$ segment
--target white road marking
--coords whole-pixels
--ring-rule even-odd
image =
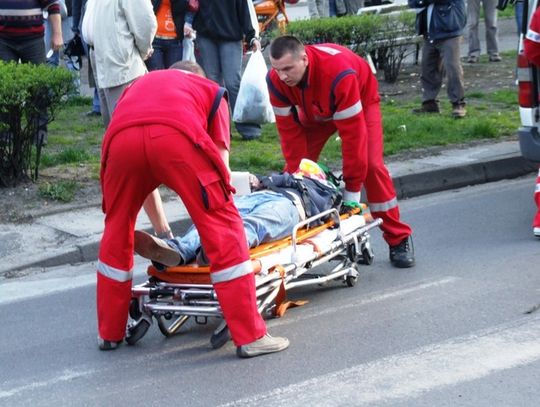
[[[96,372],[92,370],[88,371],[79,371],[65,370],[61,375],[44,381],[36,382],[31,383],[23,386],[15,387],[9,389],[3,390],[0,389],[0,400],[8,398],[16,395],[23,392],[33,391],[40,388],[49,387],[56,385],[59,383],[65,382],[82,377],[88,376]]]
[[[221,406],[322,406],[326,407],[341,406],[357,406],[411,399],[429,391],[479,379],[498,372],[532,363],[540,359],[540,318],[531,319],[525,318],[518,321],[502,325],[470,335],[454,338],[447,341],[420,348],[408,353],[394,355],[339,371],[317,377],[268,392],[228,403]]]

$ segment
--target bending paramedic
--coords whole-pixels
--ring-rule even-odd
[[[363,59],[346,48],[333,44],[322,44],[305,46],[294,36],[283,36],[275,39],[270,46],[270,59],[272,67],[267,77],[270,98],[276,117],[276,123],[286,164],[285,172],[294,172],[304,156],[316,162],[329,137],[337,131],[340,137],[343,161],[343,179],[345,183],[344,201],[360,201],[360,188],[365,187],[372,217],[383,219],[382,229],[384,238],[390,247],[389,254],[391,262],[395,267],[404,268],[413,266],[415,262],[411,236],[412,230],[408,225],[401,221],[397,199],[392,180],[383,160],[383,131],[377,80],[368,63]]]
[[[102,206],[105,214],[105,227],[99,251],[97,270],[97,294],[98,344],[101,350],[115,349],[124,340],[132,282],[135,220],[145,200],[160,184],[165,184],[179,195],[201,235],[202,244],[211,262],[211,276],[223,314],[240,357],[249,357],[285,350],[290,342],[285,338],[275,338],[268,335],[265,323],[257,310],[255,283],[241,219],[232,199],[228,161],[230,138],[229,112],[224,89],[199,75],[177,69],[154,71],[138,79],[126,89],[119,101],[103,140],[101,175],[103,198]],[[172,68],[184,66],[177,62]]]

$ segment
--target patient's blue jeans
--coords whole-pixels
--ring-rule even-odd
[[[269,191],[262,191],[235,198],[235,203],[242,218],[249,248],[254,247],[262,243],[281,239],[291,234],[293,228],[300,220],[298,211],[292,202],[287,198],[281,194]],[[193,225],[184,236],[168,240],[169,245],[179,250],[181,256],[185,263],[189,263],[195,258],[197,250],[200,246],[200,238],[198,232]]]

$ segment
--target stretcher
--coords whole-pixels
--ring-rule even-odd
[[[312,285],[321,285],[335,280],[352,288],[358,281],[358,265],[370,265],[374,258],[368,231],[382,223],[380,219],[374,220],[364,206],[341,215],[336,209],[331,209],[297,224],[288,238],[264,244],[250,250],[250,255],[255,273],[258,310],[264,318],[281,317],[288,308],[304,303],[287,301],[286,293],[295,288]],[[132,297],[129,310],[130,320],[127,327],[126,342],[132,345],[142,338],[155,320],[161,333],[167,337],[179,332],[180,328],[192,317],[199,324],[206,324],[210,318],[222,319],[210,338],[212,347],[218,348],[228,341],[229,335],[211,280],[209,267],[191,265],[168,267],[165,271],[159,271],[151,265],[147,269],[148,281],[132,287]],[[330,262],[332,267],[317,267]]]

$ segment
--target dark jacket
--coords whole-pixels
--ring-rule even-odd
[[[425,39],[430,41],[446,39],[462,35],[467,21],[465,0],[408,0],[408,4],[410,8],[420,9],[416,17],[416,25],[417,33],[424,36]]]
[[[273,191],[278,192],[291,199],[290,195],[286,192],[291,192],[299,197],[307,217],[311,217],[323,212],[331,208],[335,208],[339,210],[342,199],[341,194],[338,189],[330,185],[308,177],[298,178],[286,172],[281,174],[276,174],[266,177],[262,177],[260,181],[264,187]]]
[[[187,11],[188,0],[170,0],[171,4],[171,8],[172,16],[175,26],[177,38],[179,40],[183,40],[184,36],[184,29],[185,15]],[[152,4],[154,12],[156,15],[162,2],[162,0],[152,0]]]
[[[199,10],[193,22],[193,28],[198,32],[196,34],[216,40],[231,41],[239,41],[245,38],[248,45],[255,36],[255,30],[252,24],[247,1],[252,0],[199,0]]]

